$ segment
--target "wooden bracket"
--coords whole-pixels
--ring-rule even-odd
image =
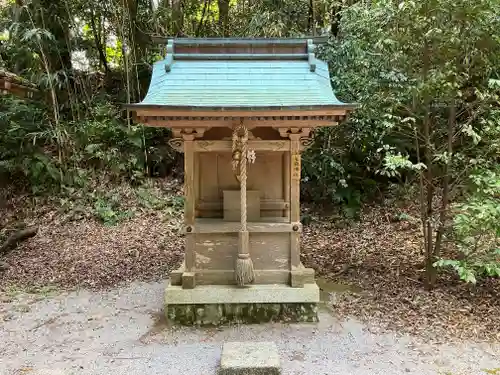
[[[168,144],[176,151],[182,153],[184,152],[184,148],[183,143],[184,145],[184,139],[179,137],[177,138],[173,138],[168,141]]]
[[[175,138],[177,138],[182,137],[186,135],[191,135],[195,137],[193,138],[199,138],[203,137],[204,133],[211,128],[207,127],[198,127],[196,128],[173,128],[172,131]]]
[[[295,128],[285,127],[280,127],[278,128],[274,128],[276,131],[277,129],[280,134],[280,136],[284,138],[291,138],[290,135],[299,135],[303,137],[309,137],[309,136],[313,129],[308,127]]]
[[[168,143],[175,151],[183,153],[184,151],[184,141],[189,140],[193,140],[197,138],[201,138],[204,134],[209,128],[181,128],[177,129],[172,129],[173,134],[174,138],[170,139]]]
[[[303,151],[310,147],[313,143],[314,142],[313,137],[303,137],[301,138],[300,139],[300,147],[301,151]]]
[[[299,140],[300,147],[300,151],[304,150],[311,146],[313,142],[313,133],[312,135],[314,129],[310,128],[274,128],[279,131],[281,137],[286,138],[293,140]]]

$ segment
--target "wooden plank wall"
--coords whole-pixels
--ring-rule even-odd
[[[197,211],[197,217],[212,218],[222,218],[222,209],[223,190],[239,190],[239,184],[232,170],[231,161],[231,154],[226,152],[217,153],[213,152],[201,152],[197,155],[198,161],[197,165],[199,169],[195,174],[198,178],[196,191]],[[283,217],[283,208],[279,206],[279,202],[285,202],[286,194],[285,187],[285,181],[283,177],[285,152],[270,152],[263,151],[257,152],[255,164],[249,164],[248,170],[247,190],[257,190],[261,192],[261,201],[278,202],[275,206],[276,210],[266,209],[261,211],[261,217]],[[202,206],[220,207],[214,210],[199,210]]]

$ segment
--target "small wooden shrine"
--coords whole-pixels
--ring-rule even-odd
[[[185,261],[179,269],[171,273],[166,295],[167,316],[182,323],[210,324],[231,321],[255,321],[276,319],[285,316],[292,320],[316,320],[315,305],[320,300],[313,269],[304,267],[300,260],[300,239],[302,228],[300,217],[301,152],[309,145],[315,128],[335,125],[344,119],[353,106],[339,102],[332,91],[327,64],[316,58],[312,39],[176,39],[168,41],[165,59],[155,64],[149,90],[143,101],[129,106],[135,113],[137,121],[150,126],[169,127],[172,131],[171,147],[184,154],[185,194],[184,230],[185,236]]]
[[[34,85],[25,79],[13,73],[0,69],[0,95],[4,95],[11,94],[21,98],[25,98],[32,99],[38,91]]]

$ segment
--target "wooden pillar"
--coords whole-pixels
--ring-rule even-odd
[[[195,216],[195,167],[194,140],[194,135],[190,134],[183,135],[184,142],[184,197],[185,201],[184,208],[184,224],[186,229],[185,256],[185,271],[182,276],[182,286],[186,289],[191,289],[195,287],[195,236],[194,232]]]
[[[291,190],[290,186],[291,178],[291,171],[290,152],[286,151],[283,158],[283,178],[284,194],[283,194],[285,206],[284,213],[284,217],[288,220],[290,220],[290,196]]]
[[[299,134],[290,134],[291,144],[291,149],[290,168],[291,172],[290,191],[290,217],[292,223],[300,222],[300,191],[301,169],[300,139],[301,135]]]
[[[300,191],[301,169],[300,138],[301,134],[290,134],[289,136],[291,141],[290,154],[291,154],[290,161],[290,220],[294,229],[294,230],[291,234],[291,250],[290,257],[292,270],[296,269],[300,264],[300,230],[301,226],[300,219]]]

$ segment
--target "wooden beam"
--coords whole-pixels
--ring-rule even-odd
[[[266,118],[258,119],[249,118],[244,120],[245,125],[250,129],[261,127],[286,128],[312,128],[338,125],[337,117],[333,117],[336,119],[307,119],[299,120],[289,119],[291,120],[279,119],[274,120]],[[174,129],[193,128],[231,127],[234,121],[230,119],[218,118],[202,120],[174,120],[156,119],[148,117],[139,117],[135,119],[137,121],[153,127],[166,127]]]
[[[285,201],[280,199],[262,199],[260,202],[260,211],[274,211],[287,210],[289,207],[289,201]],[[218,211],[223,209],[223,201],[198,201],[196,205],[196,209],[200,211]]]
[[[311,128],[325,126],[333,126],[338,124],[337,120],[331,119],[320,119],[286,120],[270,120],[266,119],[262,120],[253,120],[249,119],[244,122],[249,129],[256,127],[262,127],[285,128],[290,128],[294,127],[301,128]]]
[[[258,109],[251,110],[235,109],[214,109],[210,110],[194,109],[192,107],[180,108],[141,108],[137,106],[129,108],[137,113],[137,116],[157,116],[176,117],[176,116],[185,117],[256,117],[275,116],[273,117],[290,116],[345,116],[351,108],[342,106],[331,108],[303,109],[281,109],[277,110],[265,109],[262,110]]]
[[[200,269],[196,271],[196,279],[197,285],[212,285],[216,284],[227,285],[235,284],[235,276],[233,270],[212,270]],[[284,284],[290,282],[290,270],[261,270],[255,269],[255,284]],[[314,282],[313,278],[310,283]]]
[[[249,140],[248,143],[248,148],[252,150],[259,151],[272,151],[281,152],[290,150],[290,142],[286,140]],[[224,140],[208,141],[201,140],[199,141],[194,141],[194,152],[218,152],[231,151],[232,147],[232,142],[229,140]]]
[[[175,60],[187,60],[191,61],[202,60],[200,61],[207,60],[214,61],[218,60],[243,61],[258,61],[262,60],[266,61],[281,60],[308,60],[308,54],[304,53],[177,53],[173,56]]]
[[[241,228],[241,224],[238,222],[231,222],[214,219],[198,219],[193,229],[193,233],[238,233]],[[253,233],[290,233],[294,231],[292,224],[281,222],[250,222],[248,225],[248,232]]]

